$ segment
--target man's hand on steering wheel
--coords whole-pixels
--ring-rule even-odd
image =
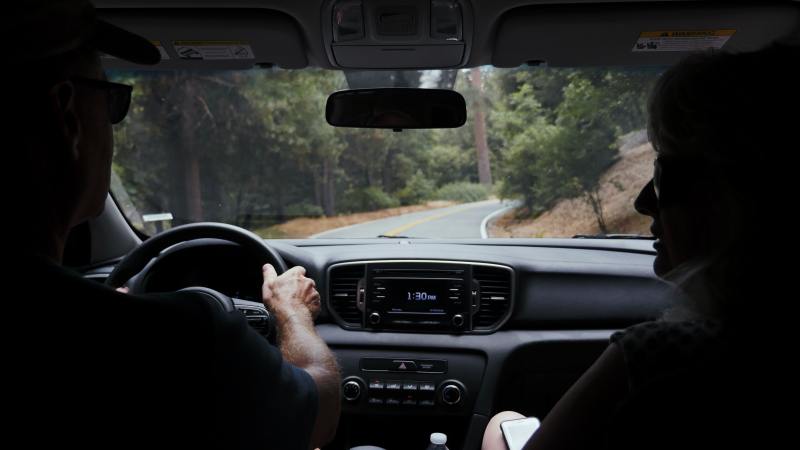
[[[271,264],[265,264],[262,269],[264,277],[264,282],[262,288],[262,298],[265,305],[280,319],[286,319],[296,316],[309,319],[313,322],[319,314],[321,307],[320,295],[313,280],[305,276],[306,271],[302,266],[296,266],[288,270],[279,276]]]

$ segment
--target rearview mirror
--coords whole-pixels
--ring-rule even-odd
[[[331,126],[359,128],[384,128],[398,131],[404,129],[454,128],[462,126],[466,121],[466,103],[462,95],[452,90],[401,88],[382,88],[380,89],[363,89],[342,91],[331,94],[327,100],[326,111],[326,120]]]

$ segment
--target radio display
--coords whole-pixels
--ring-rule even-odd
[[[388,311],[396,313],[418,313],[441,314],[446,313],[446,308],[448,295],[448,280],[422,279],[384,279],[380,281],[386,286],[386,299],[388,303]]]

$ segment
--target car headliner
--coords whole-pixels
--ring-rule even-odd
[[[488,65],[511,67],[533,61],[551,66],[612,65],[668,65],[678,60],[686,52],[631,52],[639,33],[650,31],[731,29],[736,31],[723,48],[733,51],[753,50],[800,29],[800,1],[751,4],[729,4],[687,1],[548,1],[514,0],[461,0],[464,19],[464,50],[459,63],[449,68]],[[215,0],[174,0],[170,1],[96,0],[97,7],[103,17],[162,44],[169,57],[155,68],[200,70],[245,69],[255,66],[277,66],[285,68],[319,67],[333,69],[357,69],[366,67],[342,67],[331,51],[331,0],[304,1],[286,0],[241,0],[234,2]],[[170,44],[175,41],[188,39],[198,41],[231,41],[248,42],[253,48],[255,59],[215,61],[189,60],[178,58]],[[421,50],[430,42],[424,32],[420,38],[366,42],[370,47],[396,45]],[[395,5],[413,3],[425,4],[426,0],[377,0],[363,4]],[[107,60],[107,68],[132,67],[119,60]],[[397,69],[390,62],[377,69]],[[428,66],[418,68],[445,68]]]

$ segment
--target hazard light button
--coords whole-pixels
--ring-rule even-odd
[[[404,360],[392,360],[391,371],[404,372],[417,372],[417,365],[414,361]]]

